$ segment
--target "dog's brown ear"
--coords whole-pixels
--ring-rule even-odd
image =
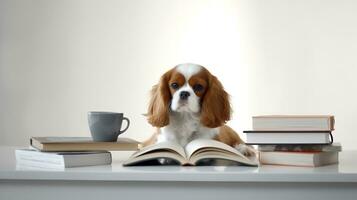
[[[209,77],[207,90],[202,100],[201,105],[201,123],[207,127],[212,128],[218,127],[223,125],[230,119],[231,113],[231,108],[229,100],[229,96],[218,79],[215,76],[211,75]]]
[[[168,82],[169,79],[172,71],[168,71],[161,77],[159,83],[152,88],[151,93],[151,98],[149,104],[147,115],[147,119],[149,123],[153,126],[158,127],[163,127],[169,124],[169,107],[171,98],[171,94],[169,89]]]

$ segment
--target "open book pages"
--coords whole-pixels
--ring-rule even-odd
[[[173,160],[182,165],[196,165],[203,161],[207,161],[209,160],[213,162],[205,162],[206,165],[213,165],[217,163],[213,160],[225,160],[238,163],[240,164],[254,166],[258,165],[256,158],[249,158],[245,156],[238,151],[234,148],[230,146],[215,140],[203,139],[198,139],[192,141],[183,147],[177,143],[173,142],[163,142],[159,143],[149,146],[143,148],[133,154],[124,164],[124,166],[140,165],[148,161],[163,159],[168,159]]]

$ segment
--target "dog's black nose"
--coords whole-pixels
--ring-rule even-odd
[[[190,95],[190,93],[186,91],[182,91],[181,93],[180,91],[180,99],[183,100],[187,100]]]

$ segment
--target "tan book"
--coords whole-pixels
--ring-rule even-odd
[[[334,130],[335,119],[333,115],[265,115],[261,116],[253,116],[252,123],[253,130],[283,130],[288,131],[297,130],[304,131],[302,130],[315,131],[330,131]]]
[[[94,142],[91,137],[32,137],[30,140],[30,145],[35,148],[41,151],[50,151],[48,152],[55,151],[132,151],[138,149],[139,142],[129,138],[120,138],[120,136],[116,142]]]
[[[192,141],[183,147],[177,143],[171,142],[163,142],[148,146],[141,149],[132,155],[127,161],[122,164],[125,166],[148,165],[158,165],[168,163],[166,162],[158,162],[164,159],[170,163],[170,164],[174,164],[186,166],[203,165],[217,165],[215,164],[223,165],[240,164],[252,166],[257,166],[258,164],[257,160],[253,158],[249,158],[245,156],[238,151],[234,148],[230,146],[215,140],[203,139],[198,139]]]

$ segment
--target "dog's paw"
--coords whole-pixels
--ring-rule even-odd
[[[255,156],[257,152],[256,151],[252,146],[244,144],[238,144],[237,146],[236,144],[236,149],[241,153],[246,156]]]

